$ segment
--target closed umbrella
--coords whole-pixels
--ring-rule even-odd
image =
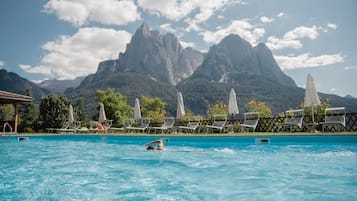
[[[239,114],[239,111],[236,98],[236,94],[233,88],[232,88],[230,92],[229,99],[228,107],[228,111],[229,115],[234,115]]]
[[[304,101],[304,107],[308,107],[311,106],[312,108],[312,122],[314,125],[314,106],[319,106],[321,103],[319,98],[318,95],[313,77],[309,74],[308,73],[307,78],[306,87]]]
[[[140,103],[138,98],[135,99],[134,112],[134,120],[140,120],[141,118],[141,114]]]
[[[181,92],[178,92],[177,95],[177,110],[176,119],[181,119],[185,114],[184,104],[183,97]]]
[[[105,112],[104,105],[103,103],[100,103],[100,106],[99,117],[98,121],[101,123],[105,122],[107,120]]]
[[[70,103],[68,113],[68,121],[71,125],[72,122],[74,122],[74,120],[73,107]]]

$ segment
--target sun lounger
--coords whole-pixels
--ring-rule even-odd
[[[180,132],[185,132],[194,133],[198,128],[200,124],[200,122],[198,121],[192,121],[191,123],[191,121],[185,126],[178,126],[179,133]]]
[[[218,132],[223,133],[224,130],[227,122],[227,115],[213,115],[214,120],[212,124],[213,125],[206,125],[206,127],[209,131],[213,132],[216,131],[220,131]]]
[[[151,131],[158,132],[158,131],[162,133],[165,131],[170,132],[172,129],[175,123],[175,121],[174,117],[165,117],[162,126],[158,127],[149,127],[150,132]]]
[[[324,133],[325,128],[331,126],[329,127],[334,126],[335,131],[336,130],[340,130],[341,127],[345,128],[346,124],[345,115],[346,117],[345,108],[346,107],[336,107],[334,108],[326,108],[325,111],[325,121],[320,123],[322,126],[322,130]]]
[[[140,122],[141,122],[139,126],[130,126],[126,127],[126,130],[130,132],[132,131],[137,132],[145,132],[148,128],[150,124],[150,119],[148,118],[141,118]]]
[[[244,121],[241,125],[240,123],[241,131],[244,131],[246,129],[250,129],[254,132],[258,124],[260,117],[260,113],[258,112],[246,112],[248,113],[244,113]]]
[[[293,127],[296,127],[301,128],[302,126],[304,114],[303,116],[303,109],[297,109],[295,110],[287,110],[285,113],[285,122],[283,123],[277,123],[275,124],[279,126],[278,131],[280,131],[280,128],[284,127],[288,127],[290,128],[289,131],[291,132]]]
[[[67,121],[63,122],[63,123],[61,128],[47,128],[46,130],[50,133],[75,133],[77,129],[79,129],[81,125],[81,123],[80,121],[72,122]]]

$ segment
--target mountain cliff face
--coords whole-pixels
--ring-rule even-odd
[[[203,61],[203,54],[191,48],[183,48],[176,37],[172,34],[161,35],[158,31],[150,31],[147,25],[143,24],[136,32],[133,36],[124,53],[120,53],[118,60],[105,61],[99,65],[98,72],[113,72],[117,71],[122,72],[135,72],[147,74],[154,79],[169,83],[175,85],[184,79],[190,76]]]
[[[239,83],[239,80],[235,79],[238,75],[255,75],[275,81],[284,86],[289,86],[296,87],[296,86],[293,80],[281,71],[270,50],[263,44],[259,44],[257,47],[253,48],[248,42],[236,35],[231,34],[223,39],[220,43],[211,47],[203,63],[202,64],[193,75],[192,77],[209,79],[209,80],[222,83]]]
[[[0,69],[0,90],[4,90],[10,92],[26,95],[26,89],[30,89],[32,90],[32,94],[36,102],[39,102],[42,96],[49,94],[50,92],[47,90],[37,86],[37,85],[21,77],[15,73],[9,72],[3,69]]]

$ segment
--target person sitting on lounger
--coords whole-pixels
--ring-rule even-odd
[[[164,150],[164,145],[163,140],[159,139],[161,140],[156,140],[146,144],[144,145],[147,146],[147,150],[151,150],[153,151],[157,150],[159,151]],[[157,146],[155,149],[154,144],[157,144]]]
[[[101,131],[105,131],[106,129],[105,128],[101,123],[97,123],[95,129],[93,130]]]

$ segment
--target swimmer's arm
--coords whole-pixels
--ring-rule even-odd
[[[145,146],[149,146],[153,144],[163,143],[160,141],[162,140],[157,140],[150,142],[146,144],[145,145]]]

